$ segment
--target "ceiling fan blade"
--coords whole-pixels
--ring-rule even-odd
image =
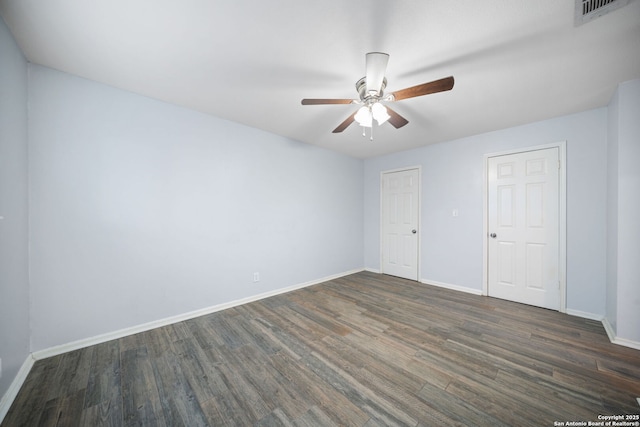
[[[350,124],[354,122],[355,119],[354,119],[356,112],[355,112],[351,115],[345,120],[336,128],[331,132],[334,133],[339,133],[345,130]]]
[[[388,54],[377,52],[371,52],[366,54],[366,90],[367,94],[379,94],[384,78],[389,58]]]
[[[390,117],[387,121],[397,129],[402,127],[407,124],[408,124],[408,120],[407,120],[396,112],[387,106],[385,106]]]
[[[350,104],[354,102],[354,100],[352,99],[302,99],[301,104],[304,105],[314,105],[335,104]]]
[[[392,93],[395,102],[404,99],[421,96],[429,94],[451,90],[454,85],[454,78],[451,76],[442,79],[418,85],[397,91]]]

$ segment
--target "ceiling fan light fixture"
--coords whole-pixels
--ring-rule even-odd
[[[389,121],[394,128],[398,129],[408,124],[408,120],[403,117],[391,108],[381,103],[397,101],[450,90],[454,87],[454,80],[452,76],[406,88],[388,94],[384,93],[387,83],[385,73],[389,55],[381,52],[371,52],[366,55],[366,75],[356,82],[356,90],[360,99],[302,99],[302,105],[351,104],[357,104],[361,106],[357,111],[353,113],[334,129],[332,133],[340,133],[355,121],[363,128],[363,136],[366,136],[366,128],[371,128],[371,140],[373,140],[373,120],[375,119],[379,126]],[[597,1],[595,0],[581,0],[585,1]]]
[[[389,115],[386,107],[380,103],[376,101],[371,107],[371,112],[373,117],[378,123],[378,125],[382,125],[388,120],[390,119],[390,115]]]
[[[360,126],[367,127],[372,127],[372,121],[373,117],[370,108],[367,106],[362,106],[357,112],[354,117]]]

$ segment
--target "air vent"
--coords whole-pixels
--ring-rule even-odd
[[[612,11],[620,8],[628,4],[632,0],[575,0],[575,26],[581,25],[606,14]]]

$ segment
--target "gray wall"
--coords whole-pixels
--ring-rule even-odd
[[[4,218],[0,220],[0,357],[2,361],[2,375],[0,379],[0,398],[4,395],[29,353],[29,310],[27,192],[28,179],[27,166],[27,63],[3,21],[0,17],[0,216]]]
[[[606,203],[607,189],[606,184],[607,126],[607,109],[604,108],[433,145],[365,161],[365,267],[380,270],[379,189],[380,171],[415,165],[422,165],[421,270],[421,279],[478,290],[482,289],[483,195],[483,156],[488,153],[558,142],[567,140],[567,309],[604,316],[606,291]],[[459,217],[452,217],[453,208],[459,209]]]
[[[640,161],[640,80],[634,80],[620,84],[609,108],[609,120],[610,134],[608,164],[609,192],[607,286],[607,319],[613,328],[617,338],[636,342],[640,342],[640,172],[638,165]]]
[[[607,239],[606,290],[606,317],[614,333],[617,333],[617,303],[618,299],[617,286],[618,252],[617,248],[618,242],[618,158],[619,152],[618,148],[619,122],[619,90],[616,91],[608,107],[608,140],[607,163]]]
[[[362,207],[363,203],[363,161],[203,114],[150,99],[39,66],[30,65],[30,195],[32,322],[32,351],[87,338],[363,267]],[[253,284],[253,272],[260,272],[260,281]]]

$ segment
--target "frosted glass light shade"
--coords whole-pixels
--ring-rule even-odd
[[[371,106],[371,112],[373,116],[378,123],[378,125],[381,125],[387,121],[390,117],[385,106],[377,102]]]
[[[371,127],[372,125],[372,114],[368,107],[366,106],[362,106],[357,112],[354,117],[354,119],[358,122],[360,126],[367,127]]]

